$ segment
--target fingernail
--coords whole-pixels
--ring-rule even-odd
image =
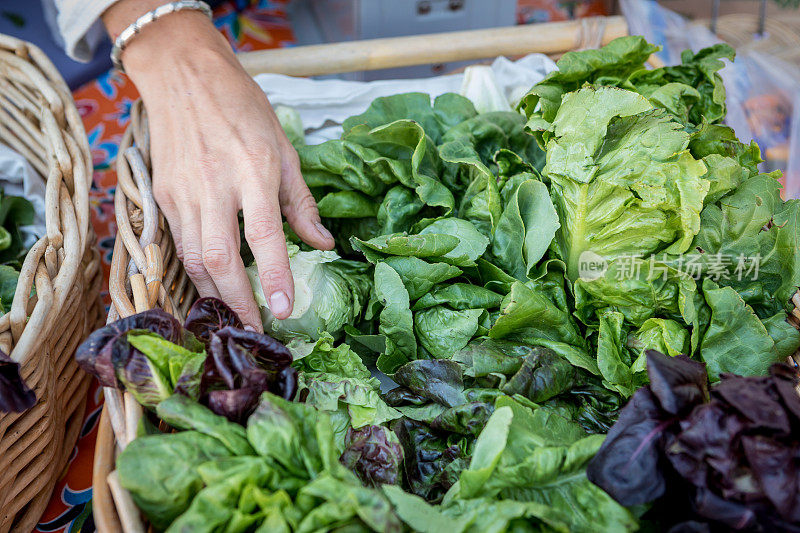
[[[281,291],[277,291],[272,293],[269,300],[269,305],[270,309],[274,315],[282,315],[288,311],[290,302],[285,292]]]
[[[256,332],[257,330],[253,326],[249,325],[245,325],[244,328],[244,330],[251,332]]]
[[[334,238],[330,232],[323,224],[318,222],[315,225],[319,234],[324,238],[322,239],[331,240]]]

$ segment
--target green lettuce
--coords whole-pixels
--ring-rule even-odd
[[[354,322],[361,316],[370,288],[369,278],[366,274],[366,264],[342,259],[334,251],[302,251],[299,246],[289,243],[288,247],[289,263],[292,272],[295,299],[292,314],[285,320],[275,319],[270,310],[260,280],[257,267],[254,263],[246,269],[256,302],[260,308],[265,331],[282,340],[288,341],[295,338],[313,342],[326,332],[339,337],[345,325]]]
[[[700,227],[700,213],[710,183],[702,177],[706,172],[705,164],[693,158],[687,148],[690,137],[678,123],[637,94],[619,89],[602,87],[598,89],[585,88],[565,96],[556,116],[546,131],[552,135],[547,143],[547,162],[542,173],[551,180],[551,194],[562,225],[556,235],[556,251],[567,266],[568,277],[573,281],[580,277],[580,262],[588,253],[609,260],[626,255],[644,256],[663,250],[673,253],[685,252]]]
[[[638,523],[630,512],[618,504],[586,478],[585,467],[601,445],[604,437],[599,435],[586,436],[579,426],[555,413],[544,409],[531,410],[509,398],[499,398],[496,403],[496,409],[477,441],[470,464],[445,499],[445,503],[456,498],[463,499],[492,496],[505,500],[540,503],[556,511],[561,511],[570,531],[595,531],[599,529],[613,531],[633,530]]]
[[[386,404],[379,394],[379,383],[375,378],[362,379],[323,373],[302,373],[298,385],[298,394],[306,404],[328,414],[333,425],[336,443],[340,453],[344,448],[345,436],[349,428],[358,429],[368,425],[380,425],[400,417],[401,413]]]
[[[615,39],[601,49],[566,53],[558,62],[558,69],[534,86],[522,100],[520,106],[528,118],[542,119],[552,122],[566,94],[578,90],[586,84],[596,87],[617,87],[636,92],[647,98],[656,106],[664,109],[683,123],[697,126],[704,123],[713,124],[725,117],[725,89],[718,71],[724,67],[723,59],[734,60],[734,50],[726,44],[718,44],[702,50],[695,54],[688,50],[681,55],[682,65],[669,66],[650,70],[645,67],[646,60],[661,48],[649,43],[641,36],[629,36]],[[536,134],[541,144],[542,134]]]

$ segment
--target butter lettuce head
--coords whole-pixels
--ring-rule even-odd
[[[551,196],[561,224],[555,239],[555,253],[567,264],[567,276],[574,281],[580,277],[580,263],[587,254],[609,261],[622,256],[645,257],[656,252],[681,253],[686,251],[700,228],[700,214],[709,186],[704,163],[695,159],[687,148],[690,139],[683,126],[664,110],[655,108],[645,97],[631,91],[610,87],[587,87],[565,95],[552,123],[542,119],[529,121],[529,126],[541,132],[546,142],[547,161],[542,173],[551,182]]]
[[[360,316],[371,289],[371,279],[364,275],[366,264],[342,260],[335,251],[301,251],[297,245],[288,244],[289,263],[294,283],[295,299],[292,314],[285,320],[276,319],[270,310],[259,279],[256,264],[252,265],[246,269],[256,301],[260,308],[265,331],[278,339],[286,341],[297,338],[307,341],[317,341],[325,331],[337,338],[346,324],[353,324]]]

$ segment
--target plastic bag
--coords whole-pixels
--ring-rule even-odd
[[[764,162],[761,166],[762,171],[782,170],[783,174],[784,196],[788,198],[800,198],[800,68],[773,56],[740,46],[735,62],[726,66],[721,72],[727,94],[728,113],[725,121],[743,142],[756,141],[761,149]],[[630,34],[641,34],[650,41],[661,45],[664,49],[657,55],[667,64],[679,63],[681,51],[689,47],[694,51],[721,41],[703,25],[692,22],[650,0],[621,0],[621,8],[629,23]]]

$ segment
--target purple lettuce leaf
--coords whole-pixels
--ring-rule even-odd
[[[203,374],[200,385],[201,401],[206,404],[217,414],[225,416],[230,420],[243,423],[256,407],[262,393],[268,391],[290,400],[295,394],[297,387],[297,373],[290,365],[292,358],[285,346],[265,335],[241,330],[228,326],[211,335],[209,356],[206,360]]]
[[[20,374],[20,365],[12,360],[4,352],[0,351],[0,413],[20,413],[25,411],[36,405],[36,395],[24,382]]]
[[[664,494],[666,486],[661,455],[661,447],[664,434],[675,421],[669,414],[663,411],[647,386],[638,390],[621,412],[617,423],[611,428],[606,439],[594,457],[587,465],[587,476],[590,481],[604,490],[621,505],[630,506],[647,503],[655,500]]]
[[[293,359],[290,351],[280,342],[266,334],[248,331],[229,326],[216,331],[215,335],[227,342],[231,341],[252,354],[255,359],[261,367],[268,371],[279,372],[291,364]]]
[[[746,377],[723,374],[722,379],[713,389],[713,397],[721,399],[749,421],[748,427],[752,429],[759,428],[787,434],[791,432],[789,417],[781,403],[780,396],[773,386],[773,379],[769,377]]]
[[[464,388],[462,372],[460,365],[453,361],[445,359],[421,359],[408,362],[399,368],[393,376],[394,380],[401,386],[420,396],[448,407],[453,407],[465,403]]]
[[[376,487],[385,484],[398,485],[402,476],[400,470],[403,459],[403,451],[397,438],[391,430],[382,426],[369,425],[358,429],[349,428],[347,434],[345,442],[345,449],[340,458],[340,462],[359,477],[365,486]]]
[[[706,518],[724,526],[730,531],[744,530],[748,531],[758,531],[755,527],[758,523],[758,518],[756,512],[743,503],[727,500],[707,489],[699,488],[694,492],[693,505],[694,511],[701,517]]]
[[[800,523],[800,494],[798,484],[800,480],[800,468],[798,464],[798,451],[797,446],[791,446],[763,436],[743,436],[741,440],[744,454],[753,476],[762,490],[764,495],[771,503],[783,519],[792,522]]]
[[[237,314],[220,299],[207,297],[198,299],[191,307],[184,323],[184,328],[191,333],[208,348],[210,347],[211,337],[212,334],[228,326],[241,329],[243,325]]]
[[[432,430],[428,425],[404,417],[393,422],[392,428],[403,448],[403,467],[405,480],[413,493],[431,502],[438,502],[451,487],[457,482],[461,472],[469,466],[469,458],[466,452],[466,442],[461,436],[444,434]]]
[[[715,400],[697,408],[685,419],[680,422],[680,431],[665,448],[666,456],[676,471],[685,479],[697,487],[708,487],[711,482],[731,495],[747,490],[747,484],[741,485],[737,484],[740,458],[736,450],[739,435],[747,429],[747,421],[721,402]]]
[[[646,354],[647,362],[647,371],[650,382],[650,388],[661,406],[666,412],[674,415],[685,414],[697,405],[708,400],[708,378],[705,364],[692,360],[684,355],[671,357],[654,350],[648,350]]]
[[[146,355],[131,345],[126,336],[117,337],[111,344],[111,358],[116,377],[121,386],[132,394],[141,405],[150,408],[154,408],[173,393],[172,385],[169,380]],[[131,330],[129,333],[142,330]]]
[[[115,373],[113,358],[115,349],[114,345],[118,340],[128,346],[126,338],[128,332],[134,330],[145,330],[158,334],[166,340],[178,344],[182,342],[183,330],[179,322],[171,315],[160,309],[153,309],[118,320],[95,331],[78,347],[75,357],[81,368],[88,373],[97,377],[101,384],[108,387],[119,387],[120,384]],[[122,346],[116,346],[116,350],[119,354]]]
[[[795,368],[793,368],[787,364],[774,364],[770,369],[770,374],[773,379],[773,383],[776,389],[788,411],[793,417],[795,423],[800,424],[800,394],[798,394],[798,386],[800,383],[800,376]]]

